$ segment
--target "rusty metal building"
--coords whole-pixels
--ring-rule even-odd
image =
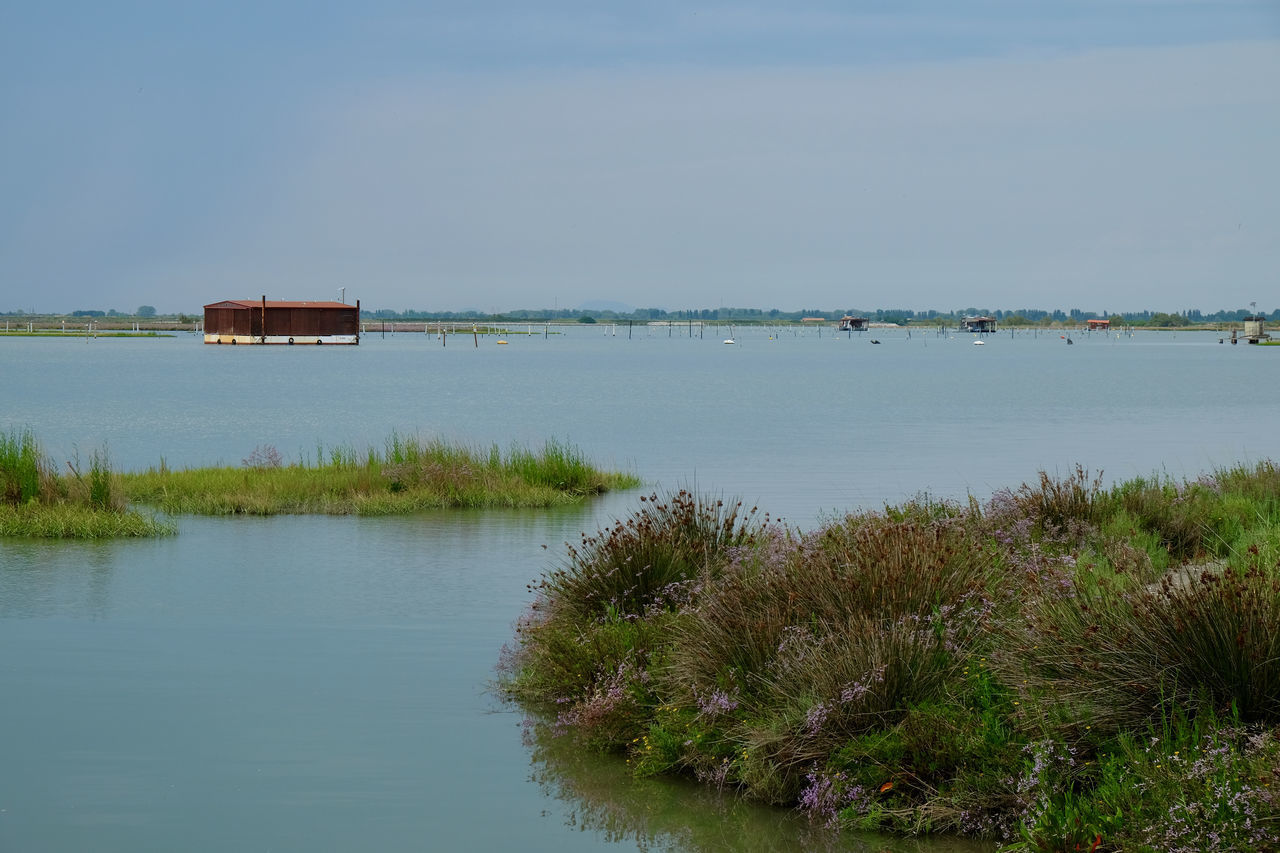
[[[359,343],[359,300],[354,306],[339,302],[269,301],[264,297],[260,300],[227,300],[204,305],[204,343],[209,344],[332,344],[355,345]]]

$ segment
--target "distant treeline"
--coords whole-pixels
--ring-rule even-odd
[[[45,312],[33,312],[20,310],[4,312],[0,310],[0,317],[53,318],[68,317],[82,319],[134,320],[138,319],[151,321],[160,320],[171,320],[182,323],[190,323],[202,317],[202,312],[198,311],[192,313],[160,314],[154,306],[144,305],[131,312],[112,309],[105,310],[97,309],[78,309],[64,314]]]
[[[714,309],[671,310],[647,308],[631,311],[564,309],[523,309],[496,314],[477,312],[438,312],[410,309],[399,311],[384,309],[363,312],[364,318],[391,320],[484,320],[488,322],[572,321],[587,322],[682,322],[789,323],[813,317],[835,322],[846,315],[866,318],[873,322],[932,325],[958,322],[963,316],[992,316],[1005,325],[1083,324],[1088,319],[1110,319],[1115,325],[1138,326],[1181,326],[1240,321],[1256,313],[1248,309],[1221,310],[1211,313],[1194,310],[1173,313],[1147,311],[1115,313],[1068,310],[964,308],[954,311],[850,308],[830,310],[813,308],[790,312],[772,309],[722,307]],[[1268,320],[1280,322],[1280,308],[1268,314],[1261,312]]]
[[[601,309],[523,309],[497,313],[474,311],[436,311],[420,309],[393,310],[389,309],[363,310],[364,320],[427,321],[541,322],[546,321],[595,323],[638,322],[687,322],[692,321],[749,324],[794,323],[808,318],[835,322],[845,315],[867,318],[870,322],[925,325],[956,324],[964,316],[991,316],[1004,326],[1079,325],[1090,319],[1110,319],[1114,325],[1131,326],[1176,327],[1220,323],[1241,322],[1246,316],[1261,316],[1272,322],[1280,323],[1280,308],[1268,312],[1241,308],[1207,312],[1191,309],[1180,312],[1092,312],[1074,308],[1069,310],[967,308],[948,311],[887,308],[875,309],[856,308],[828,309],[807,308],[796,311],[750,308],[723,307],[712,309],[669,310],[657,308],[644,308],[628,311]],[[67,316],[81,318],[106,318],[175,319],[180,323],[190,323],[200,318],[199,310],[190,314],[159,315],[152,306],[141,306],[135,313],[125,313],[114,310],[76,310],[67,315],[32,314],[24,311],[0,312],[0,317]]]

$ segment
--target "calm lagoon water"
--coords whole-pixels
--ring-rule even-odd
[[[7,733],[0,757],[0,851],[596,849],[971,849],[962,845],[831,838],[799,821],[679,783],[630,780],[617,764],[522,742],[519,712],[496,702],[486,689],[501,649],[529,598],[525,585],[552,564],[561,543],[631,511],[639,491],[553,512],[442,512],[407,518],[180,519],[180,535],[163,541],[92,544],[0,541],[0,730]],[[1216,466],[1280,456],[1279,350],[1225,345],[1208,333],[1112,335],[997,334],[977,348],[970,337],[879,330],[863,336],[736,329],[690,338],[686,329],[582,327],[564,335],[472,339],[369,335],[359,348],[206,347],[190,336],[158,340],[0,339],[0,429],[32,427],[55,460],[106,448],[117,467],[238,463],[259,445],[273,445],[287,458],[314,457],[319,445],[380,445],[392,431],[504,445],[567,439],[602,464],[635,470],[652,489],[688,486],[742,498],[803,527],[842,511],[899,501],[916,493],[985,499],[995,489],[1080,463],[1113,479],[1157,472],[1190,477]]]

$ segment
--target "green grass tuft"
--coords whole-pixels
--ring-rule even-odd
[[[0,500],[9,505],[18,506],[34,499],[39,494],[42,477],[47,476],[47,470],[33,433],[25,430],[0,433]]]
[[[80,472],[77,459],[67,462],[69,475],[59,475],[43,454],[33,433],[21,431],[0,434],[0,537],[68,538],[93,539],[166,535],[174,532],[171,525],[128,510],[119,491],[116,476],[110,469],[106,450],[93,452],[87,478]]]

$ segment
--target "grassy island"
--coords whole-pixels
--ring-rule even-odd
[[[0,434],[0,537],[16,537],[92,539],[159,536],[173,533],[172,525],[128,509],[121,490],[119,476],[110,470],[106,451],[94,452],[85,471],[78,459],[67,462],[67,474],[60,474],[56,466],[43,454],[33,433],[20,431]]]
[[[129,503],[148,505],[169,515],[400,514],[435,508],[538,508],[575,503],[612,489],[637,487],[640,481],[634,474],[601,471],[590,465],[576,448],[553,440],[537,451],[515,447],[505,453],[495,446],[485,450],[437,441],[391,436],[384,452],[318,447],[315,463],[285,464],[274,446],[258,446],[239,466],[172,470],[164,464],[140,473],[110,471],[106,451],[93,453],[86,471],[77,460],[68,461],[65,475],[42,453],[32,432],[0,433],[0,537],[101,538],[166,535],[174,532],[174,525],[129,509]]]
[[[382,453],[372,448],[361,454],[350,448],[318,448],[315,463],[285,464],[277,450],[269,446],[258,447],[240,466],[171,470],[166,466],[121,475],[122,488],[130,500],[154,506],[168,513],[213,515],[336,514],[383,515],[409,513],[434,508],[545,507],[582,501],[586,496],[640,485],[632,474],[603,472],[590,465],[576,448],[551,440],[539,451],[516,447],[505,453],[495,446],[485,450],[450,443],[391,435]]]
[[[1215,472],[1190,483],[1154,476],[1106,488],[1081,469],[963,504],[921,499],[880,512],[853,514],[806,533],[780,526],[752,509],[683,492],[646,498],[633,515],[570,546],[558,567],[545,573],[500,667],[504,692],[537,712],[547,734],[575,738],[585,748],[617,752],[636,775],[683,774],[770,803],[792,806],[825,824],[910,834],[947,833],[994,840],[1010,851],[1226,850],[1275,851],[1280,833],[1280,468],[1268,462]]]

